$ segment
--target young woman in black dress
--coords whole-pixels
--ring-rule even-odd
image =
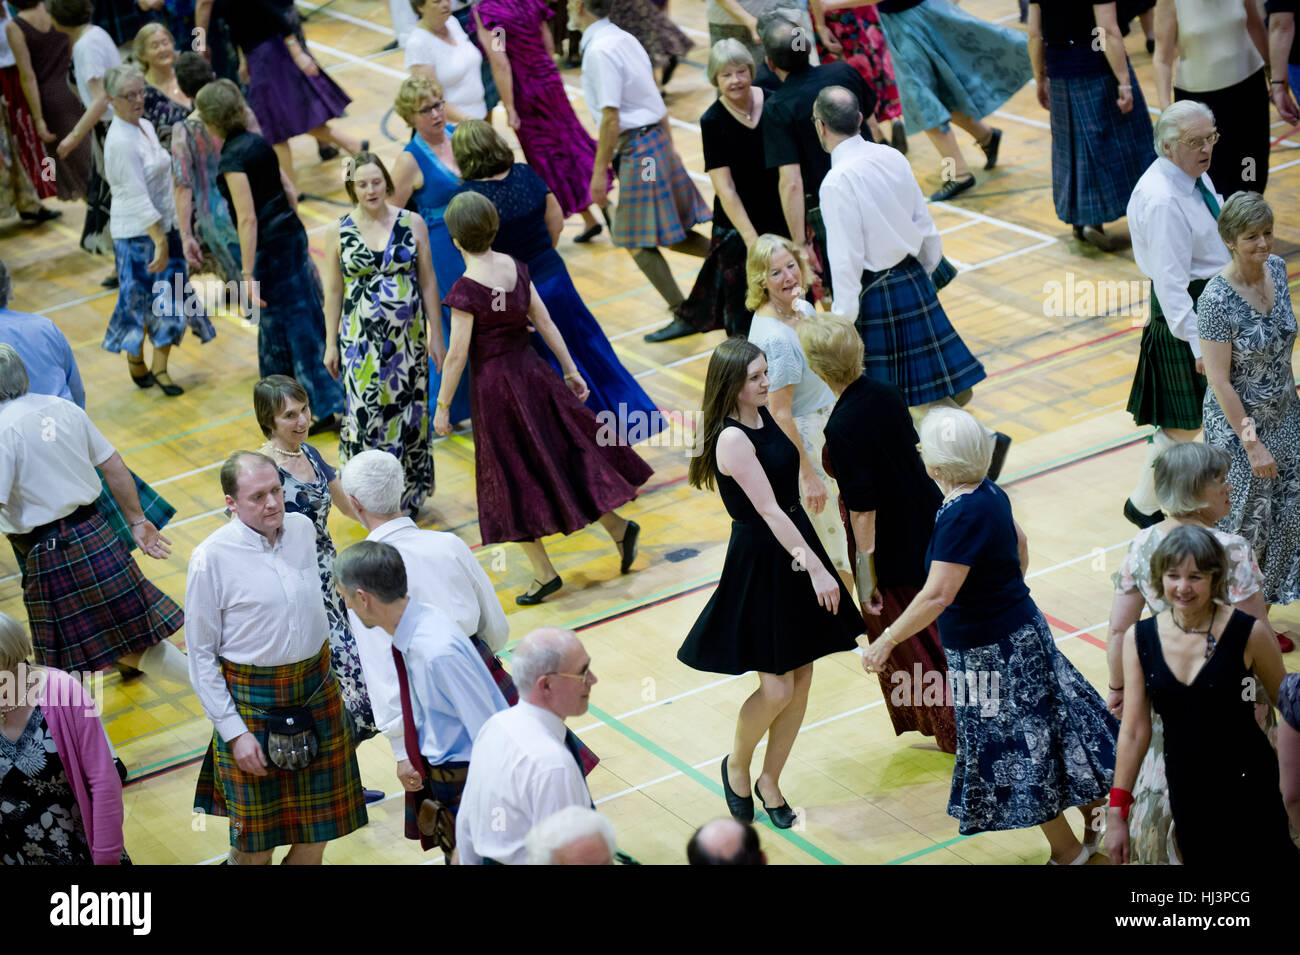
[[[1220,544],[1207,529],[1188,525],[1175,529],[1161,542],[1151,560],[1152,584],[1163,593],[1170,609],[1127,630],[1124,645],[1125,703],[1119,737],[1106,841],[1108,855],[1115,864],[1130,861],[1130,842],[1127,818],[1132,789],[1151,734],[1150,715],[1152,707],[1164,720],[1166,771],[1177,846],[1184,865],[1240,865],[1244,862],[1296,864],[1300,856],[1289,835],[1287,814],[1280,791],[1278,758],[1254,719],[1255,679],[1273,701],[1286,671],[1276,642],[1267,624],[1227,604],[1228,559]]]
[[[760,348],[741,338],[729,338],[714,351],[707,371],[699,441],[688,472],[691,485],[700,489],[718,489],[733,525],[719,585],[678,652],[678,659],[697,670],[733,674],[757,671],[760,684],[740,708],[731,754],[723,759],[721,774],[729,809],[738,820],[751,821],[756,792],[775,826],[789,829],[797,818],[780,791],[779,779],[803,720],[815,660],[834,652],[853,650],[863,622],[799,502],[799,453],[768,413],[766,360]],[[766,733],[769,739],[760,776],[751,779],[750,765],[756,747]]]

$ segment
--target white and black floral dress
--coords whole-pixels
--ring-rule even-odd
[[[1292,353],[1298,328],[1288,289],[1285,260],[1271,255],[1266,266],[1274,284],[1275,302],[1269,315],[1259,313],[1220,275],[1209,281],[1197,306],[1199,334],[1202,340],[1231,343],[1230,381],[1254,427],[1260,441],[1269,449],[1278,467],[1278,477],[1270,480],[1255,477],[1244,447],[1226,417],[1213,390],[1207,390],[1204,401],[1204,439],[1206,444],[1226,450],[1230,455],[1231,512],[1219,524],[1220,529],[1243,536],[1252,546],[1264,575],[1263,595],[1269,604],[1288,604],[1300,597],[1300,405],[1292,373]]]

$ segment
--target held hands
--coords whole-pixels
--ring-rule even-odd
[[[1203,376],[1206,374],[1205,365],[1203,357],[1199,357],[1195,359],[1195,367],[1197,373]]]
[[[157,528],[151,521],[145,520],[144,522],[131,527],[132,537],[143,553],[156,559],[164,559],[170,556],[171,551],[170,540],[161,534]]]
[[[878,589],[874,589],[870,595],[864,599],[861,595],[859,595],[861,602],[863,611],[874,616],[879,616],[883,609],[883,598]]]
[[[817,29],[818,36],[827,52],[835,56],[840,56],[843,52],[842,46],[828,28],[824,24]]]
[[[246,732],[230,742],[231,753],[240,769],[255,776],[268,776],[266,759],[261,745],[251,732]]]
[[[1119,865],[1129,864],[1131,860],[1130,855],[1131,848],[1128,822],[1122,815],[1118,808],[1111,808],[1108,812],[1107,829],[1105,839],[1105,845],[1106,853],[1112,864]]]
[[[423,776],[415,770],[412,763],[408,760],[402,760],[397,765],[396,775],[405,791],[412,792],[420,791],[423,787]]]
[[[1248,458],[1252,468],[1253,475],[1260,478],[1269,479],[1278,477],[1278,471],[1276,463],[1270,451],[1262,442],[1257,440],[1246,448]]]
[[[340,376],[340,356],[337,341],[327,345],[324,355],[323,363],[328,372],[334,380],[339,380]]]
[[[810,577],[820,605],[833,614],[837,613],[840,600],[840,583],[838,577],[830,572],[826,568],[819,560],[809,567]]]
[[[815,514],[821,514],[827,503],[827,491],[824,483],[812,468],[801,469],[800,483],[803,500]]]
[[[883,672],[884,668],[896,645],[891,636],[883,635],[863,651],[862,663],[864,670],[869,673],[876,672]]]

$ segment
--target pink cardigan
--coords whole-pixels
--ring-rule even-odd
[[[98,865],[116,865],[120,863],[123,847],[123,806],[122,787],[104,729],[96,712],[94,702],[79,682],[64,671],[43,667],[46,679],[38,700],[81,812],[83,825],[94,863]]]

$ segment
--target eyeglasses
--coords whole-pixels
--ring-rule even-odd
[[[117,94],[114,98],[131,101],[132,100],[143,100],[145,95],[144,89],[133,91],[128,91]]]
[[[552,671],[545,675],[555,675],[577,679],[584,683],[590,682],[592,675],[588,664],[580,673],[568,673],[556,671]]]
[[[1199,149],[1206,145],[1213,145],[1219,141],[1221,136],[1217,130],[1204,137],[1197,137],[1190,139],[1183,139],[1181,138],[1177,141],[1182,145],[1194,150]]]
[[[436,101],[428,106],[414,111],[419,115],[428,115],[435,111],[440,111],[445,107],[445,103],[442,101]]]

